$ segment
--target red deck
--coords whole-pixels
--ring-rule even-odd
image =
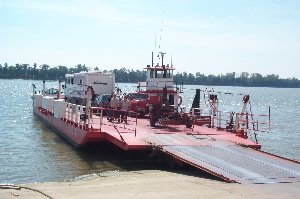
[[[172,157],[219,177],[226,181],[246,183],[260,183],[291,182],[300,181],[300,167],[298,162],[292,161],[255,150],[261,148],[261,145],[246,139],[239,137],[232,133],[202,126],[195,126],[191,130],[182,125],[158,125],[154,128],[149,126],[149,119],[137,119],[129,117],[127,124],[116,121],[110,123],[104,116],[102,120],[102,125],[100,125],[100,117],[93,115],[91,122],[92,128],[88,129],[72,121],[54,118],[53,114],[46,113],[40,108],[34,108],[34,112],[43,119],[53,128],[70,141],[76,146],[81,146],[93,142],[103,141],[110,142],[124,150],[150,150],[155,147]]]
[[[173,134],[174,139],[172,144],[175,145],[180,143],[182,145],[207,145],[207,139],[213,139],[219,141],[217,142],[226,143],[232,145],[237,145],[249,147],[259,149],[261,145],[245,139],[238,137],[234,134],[229,132],[223,131],[219,131],[215,129],[201,126],[196,126],[192,129],[187,128],[183,125],[158,125],[154,128],[149,126],[149,119],[138,119],[136,125],[135,118],[129,118],[127,124],[118,122],[108,122],[104,117],[103,121],[103,125],[101,126],[101,130],[105,135],[105,139],[110,142],[125,150],[136,150],[149,149],[151,143],[147,139],[151,134],[151,137],[155,137],[155,135],[161,139],[160,135],[167,134]],[[91,120],[93,128],[99,129],[100,127],[99,120],[95,118]],[[182,139],[182,135],[191,135],[192,139]],[[206,139],[197,139],[197,136],[204,136]]]
[[[70,141],[76,146],[84,145],[90,142],[104,141],[108,141],[125,150],[138,150],[149,149],[151,143],[147,142],[146,139],[151,134],[157,135],[162,134],[176,134],[179,140],[174,139],[174,144],[182,141],[187,145],[206,145],[206,139],[198,139],[195,144],[195,139],[181,140],[179,135],[183,134],[192,135],[195,137],[200,136],[205,136],[223,142],[259,149],[262,146],[246,139],[239,137],[232,133],[202,126],[195,126],[191,129],[186,128],[184,125],[158,125],[154,128],[149,126],[149,120],[146,118],[137,120],[133,118],[128,117],[128,121],[127,124],[118,122],[119,121],[109,122],[104,116],[103,118],[101,128],[100,127],[100,118],[94,115],[91,120],[92,129],[84,129],[73,121],[64,120],[55,118],[52,114],[44,111],[40,108],[34,108],[34,112],[48,123],[53,128]]]

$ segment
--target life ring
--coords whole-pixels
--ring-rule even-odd
[[[250,96],[248,95],[244,95],[243,99],[243,103],[247,103],[249,100]]]
[[[178,96],[178,105],[179,107],[182,103],[182,96]]]

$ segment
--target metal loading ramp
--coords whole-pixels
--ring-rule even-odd
[[[208,136],[195,136],[179,134],[155,134],[147,137],[146,141],[150,143],[155,147],[177,159],[216,176],[228,182],[236,182],[245,184],[270,183],[281,183],[300,182],[300,164],[297,162],[276,156],[257,150],[246,147],[242,147],[231,143],[221,142]]]

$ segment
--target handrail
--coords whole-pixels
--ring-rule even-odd
[[[100,129],[100,131],[103,124],[104,110],[107,114],[108,120],[110,120],[115,127],[116,123],[115,121],[121,121],[122,124],[124,129],[128,128],[125,126],[127,125],[129,121],[131,121],[135,123],[135,127],[134,132],[135,130],[135,136],[136,136],[137,118],[138,113],[133,111],[121,110],[109,108],[97,107],[92,107],[90,108],[94,116],[95,115],[99,115]],[[129,119],[128,115],[135,115],[134,119],[132,120]],[[95,113],[98,111],[100,111],[100,113]],[[125,122],[122,122],[123,121]]]
[[[237,129],[241,128],[242,124],[245,124],[245,128],[243,127],[244,130],[262,131],[258,128],[262,125],[268,125],[269,130],[270,128],[270,120],[269,122],[270,115],[268,114],[260,114],[242,113],[238,113],[227,111],[221,111],[219,110],[213,113],[212,113],[211,109],[192,108],[191,111],[191,115],[196,117],[198,116],[202,116],[207,115],[205,116],[211,117],[211,127],[220,129],[225,128],[229,125],[230,118],[233,118],[233,114],[237,115],[236,116],[235,122],[237,126]],[[259,122],[258,119],[260,117],[268,117],[268,120],[266,121]],[[253,124],[256,128],[252,127],[254,128],[249,127],[249,124]],[[257,117],[257,119],[250,119],[254,117]],[[226,115],[225,113],[227,113],[227,117]],[[242,118],[245,117],[245,119]],[[225,120],[225,125],[224,123]]]

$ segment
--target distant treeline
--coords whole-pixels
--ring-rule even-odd
[[[258,73],[251,73],[244,72],[238,75],[235,72],[217,75],[209,75],[207,76],[198,72],[195,74],[185,72],[174,74],[174,81],[178,83],[182,83],[186,85],[202,85],[225,86],[236,86],[259,87],[272,87],[295,88],[300,88],[300,81],[296,78],[281,79],[278,75],[273,74],[264,76]],[[80,64],[74,67],[69,68],[65,66],[50,67],[48,64],[43,64],[38,66],[36,63],[31,66],[28,64],[17,64],[13,66],[9,66],[6,62],[3,66],[0,63],[0,79],[23,79],[46,80],[64,80],[65,74],[77,73],[82,71],[99,70],[99,68],[97,67],[93,69]],[[146,77],[146,72],[138,70],[135,71],[124,68],[119,69],[115,69],[110,71],[102,70],[104,72],[111,72],[115,73],[116,77],[116,82],[123,83],[136,83],[140,81],[145,81]]]

